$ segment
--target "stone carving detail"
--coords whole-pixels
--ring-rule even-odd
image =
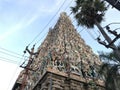
[[[38,56],[30,66],[37,70],[34,72],[29,72],[31,73],[30,78],[32,84],[34,87],[34,85],[44,73],[47,67],[48,68],[53,68],[59,71],[63,72],[67,72],[67,68],[69,67],[70,71],[70,73],[76,74],[84,78],[89,77],[93,78],[97,77],[97,70],[99,66],[101,63],[98,57],[98,56],[93,53],[91,48],[87,45],[86,45],[84,41],[80,36],[78,32],[77,34],[77,30],[75,30],[73,25],[72,24],[71,20],[69,18],[66,14],[67,13],[62,13],[58,21],[54,27],[49,29],[49,32],[46,38],[39,48],[37,49],[40,51]]]

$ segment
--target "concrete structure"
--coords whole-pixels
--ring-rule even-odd
[[[38,81],[35,85],[32,90],[104,90],[104,82],[101,80],[96,80],[98,79],[94,80],[89,78],[83,78],[78,75],[71,73],[69,77],[68,74],[61,72],[60,71],[49,68],[48,67],[45,73],[39,81],[38,79]]]
[[[80,37],[79,33],[75,29],[70,19],[66,14],[67,13],[61,13],[60,17],[54,28],[50,28],[49,32],[46,38],[39,48],[38,49],[39,53],[37,57],[35,56],[34,55],[33,60],[30,65],[31,70],[27,73],[27,76],[24,90],[104,90],[104,83],[101,76],[98,73],[99,67],[101,64],[101,63],[98,56],[93,53],[91,48],[87,45],[85,44],[84,40]],[[24,85],[20,82],[22,82],[25,75],[24,72],[25,74],[26,69],[20,73],[20,74],[13,88],[13,90],[21,90],[21,85]]]

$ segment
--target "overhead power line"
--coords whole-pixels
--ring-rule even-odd
[[[96,39],[90,31],[90,30],[85,29],[92,38],[93,40],[97,40]]]
[[[0,52],[1,53],[7,55],[8,55],[15,58],[22,59],[22,56],[20,57],[14,55],[1,51]]]
[[[79,34],[84,30],[86,29],[84,28],[81,29],[83,30],[78,31]],[[77,29],[78,29],[78,28],[77,27]]]
[[[10,57],[12,55],[14,57],[23,57],[28,58],[28,56],[24,56],[15,52],[9,50],[4,48],[0,47],[0,50],[3,50],[1,51],[0,52],[2,52],[7,55],[9,54]],[[7,52],[7,53],[6,54],[6,52]]]
[[[8,55],[16,58],[22,59],[22,55],[12,51],[6,49],[1,47],[0,47],[1,50],[4,50],[5,52],[2,51],[0,51],[0,53],[5,54],[5,55]],[[56,13],[55,14],[50,20],[48,23],[39,34],[34,38],[33,41],[30,43],[31,44],[33,41],[35,41],[35,40],[50,23],[58,13],[63,6],[65,4],[66,0],[64,0],[64,1]],[[71,2],[68,4],[68,6],[65,8],[66,11],[67,7],[72,3],[73,0],[71,0]],[[21,56],[21,57],[18,57],[18,56]],[[10,60],[10,59],[7,59],[7,60]],[[13,54],[15,54],[14,56]],[[27,57],[26,55],[25,57]],[[6,52],[8,52],[6,53]],[[18,55],[16,56],[16,55]],[[8,53],[9,52],[9,53]]]
[[[64,0],[63,4],[61,6],[56,13],[50,20],[47,24],[37,36],[31,41],[29,45],[35,41],[40,35],[47,27],[51,22],[58,13],[63,6],[67,0]],[[23,56],[21,55],[16,53],[16,55],[18,55]],[[71,2],[69,4],[72,3],[73,0],[71,0]],[[17,70],[19,68],[15,69]],[[14,78],[10,79],[12,80]],[[11,56],[10,53],[9,55]],[[70,5],[68,5],[68,6],[69,6]],[[66,8],[67,10],[67,7]],[[6,51],[7,51],[7,50],[6,49]],[[12,52],[11,51],[11,53],[12,53]],[[14,54],[15,54],[15,53],[14,52]],[[16,58],[17,58],[17,57],[16,56]],[[21,58],[20,57],[20,59],[21,59]],[[16,70],[15,72],[16,73]],[[14,77],[14,76],[13,75],[13,77]],[[11,80],[10,82],[11,83]]]
[[[0,57],[0,61],[3,61],[16,64],[19,62],[11,59],[10,59],[2,57]]]
[[[19,69],[19,65],[21,64],[22,60],[17,63],[18,64],[16,68],[10,81],[9,82],[9,86],[8,84],[7,90],[9,90],[10,86],[13,81],[16,74],[17,74],[17,70]]]
[[[55,14],[49,21],[41,31],[29,44],[29,45],[33,43],[40,35],[47,27],[55,17],[63,6],[67,0],[64,0],[64,1],[61,6],[60,6],[58,10]]]
[[[74,0],[71,0],[64,10],[68,10],[66,9],[71,5]]]
[[[45,30],[46,28],[52,21],[57,15],[65,3],[67,1],[65,0],[58,10],[55,14],[50,20],[47,25],[42,29]],[[48,32],[46,32],[37,42],[36,40],[36,44],[44,38]],[[69,4],[65,7],[64,11],[67,9],[74,0],[71,0]],[[70,12],[69,17],[71,14]],[[39,36],[41,33],[38,35]],[[31,44],[31,43],[30,42],[30,44]]]
[[[23,56],[22,55],[12,51],[8,50],[4,48],[0,47],[0,49],[8,52],[19,56]]]
[[[46,32],[36,43],[36,44],[44,38],[48,32]],[[68,16],[69,18],[71,14],[69,14]],[[73,20],[72,23],[76,21],[74,20]]]
[[[110,23],[103,27],[104,28],[105,28],[110,25],[115,24],[120,24],[120,22],[113,22],[111,23]]]

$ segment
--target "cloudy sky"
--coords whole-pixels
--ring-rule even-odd
[[[69,16],[70,13],[70,6],[74,5],[74,0],[27,0],[0,0],[0,73],[1,71],[0,78],[0,90],[11,90],[11,88],[20,70],[19,66],[24,60],[23,56],[22,58],[23,52],[24,50],[27,45],[30,44],[30,47],[28,48],[31,48],[33,44],[37,43],[36,45],[36,49],[44,39],[47,34],[48,30],[50,27],[54,27],[54,25],[58,19],[60,12],[66,11]],[[102,51],[100,50],[109,51],[103,46],[98,44],[94,39],[100,34],[97,29],[97,28],[94,29],[95,33],[94,31],[93,33],[91,29],[89,33],[85,30],[81,31],[83,29],[83,27],[77,27],[72,15],[70,15],[71,18],[73,23],[76,26],[74,27],[79,29],[77,30],[82,32],[80,32],[80,33],[82,37],[88,45],[90,45],[94,52],[97,53],[97,51]],[[112,22],[120,22],[120,12],[115,9],[109,9],[111,10],[107,11],[104,22],[103,21],[102,26],[104,26]],[[112,27],[113,29],[119,26],[116,25],[113,25]],[[92,34],[92,36],[89,34],[90,33]],[[37,35],[37,39],[36,37]]]

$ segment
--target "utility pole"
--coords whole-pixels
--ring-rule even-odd
[[[23,64],[19,67],[21,67],[25,69],[24,76],[22,82],[22,86],[21,84],[20,90],[24,90],[27,83],[28,82],[26,82],[29,74],[29,70],[33,70],[30,68],[30,64],[31,65],[33,60],[33,56],[40,54],[39,53],[39,51],[35,53],[34,54],[34,49],[35,45],[34,44],[30,52],[29,48],[28,50],[28,45],[26,48],[24,52],[25,54],[26,52],[27,51],[30,55],[27,65],[24,67],[22,66]]]
[[[118,51],[118,49],[114,43],[117,39],[120,38],[120,34],[117,34],[117,32],[115,31],[110,30],[109,26],[106,26],[106,28],[108,31],[109,32],[115,36],[115,38],[113,40],[107,34],[104,30],[100,25],[99,23],[96,23],[97,26],[98,26],[99,29],[106,41],[107,41],[107,43],[103,41],[101,41],[101,39],[98,37],[97,40],[100,44],[104,45],[105,47],[110,48],[113,50],[119,59],[120,62],[120,52]],[[107,43],[109,43],[107,44]]]

